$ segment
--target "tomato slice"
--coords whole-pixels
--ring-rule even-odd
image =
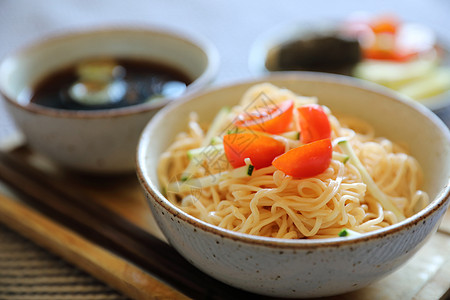
[[[294,104],[293,100],[287,100],[275,105],[269,105],[250,112],[245,112],[239,115],[234,123],[237,127],[249,129],[258,131],[262,131],[273,134],[277,134],[282,133],[288,130],[293,118],[293,112]]]
[[[420,26],[409,26],[408,23],[402,23],[401,19],[396,14],[383,14],[368,18],[360,18],[350,19],[344,23],[343,32],[351,37],[358,39],[361,45],[363,57],[367,59],[382,60],[400,62],[405,62],[413,59],[423,52],[428,51],[433,47],[427,47],[428,41],[430,41],[430,31],[421,29]]]
[[[301,142],[306,144],[315,141],[331,137],[331,127],[329,122],[328,117],[323,109],[320,105],[316,104],[308,104],[299,107],[298,109],[301,132]]]
[[[407,48],[403,47],[400,43],[401,39],[399,39],[398,35],[389,32],[387,33],[379,33],[375,35],[373,40],[371,44],[363,49],[363,53],[364,57],[368,59],[385,60],[391,60],[401,62],[407,61],[413,58],[418,55],[418,51],[412,48]]]
[[[388,33],[395,34],[401,24],[401,23],[398,17],[392,14],[384,14],[374,17],[371,21],[370,19],[369,25],[375,34],[382,33]]]
[[[363,50],[364,52],[364,57],[368,59],[381,60],[390,60],[400,62],[405,62],[410,60],[418,55],[418,53],[416,52],[401,52],[397,50],[388,50],[373,48],[368,48]]]
[[[424,30],[417,26],[409,26],[408,23],[402,23],[400,19],[395,15],[391,14],[384,14],[375,17],[368,21],[367,25],[371,28],[371,32],[366,34],[366,43],[362,45],[363,55],[366,59],[385,60],[389,60],[399,62],[403,62],[412,60],[422,52],[428,51],[431,47],[427,47],[430,34],[430,30]]]
[[[332,146],[330,138],[326,139],[315,141],[290,150],[274,159],[272,163],[277,169],[282,171],[286,174],[298,178],[308,178],[319,174],[325,171],[330,164],[332,157]]]
[[[274,158],[285,152],[285,144],[270,137],[251,133],[236,133],[225,135],[223,139],[225,154],[232,167],[237,168],[245,165],[244,159],[249,158],[256,169],[270,166]]]

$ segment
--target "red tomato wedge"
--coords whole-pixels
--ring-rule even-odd
[[[320,105],[316,104],[307,104],[309,105],[304,105],[298,108],[299,118],[301,130],[301,142],[305,144],[315,141],[323,139],[330,138],[331,134],[331,127],[329,122],[328,117],[323,109]]]
[[[232,167],[237,168],[245,165],[244,159],[249,158],[256,169],[270,166],[274,158],[285,152],[285,144],[270,137],[251,133],[236,133],[234,134],[229,134],[224,136],[223,141],[225,154]]]
[[[319,174],[325,171],[329,167],[332,157],[332,146],[330,138],[312,142],[290,150],[274,159],[272,163],[277,169],[282,171],[287,175],[298,178],[308,178]]]
[[[234,123],[237,127],[249,129],[257,131],[262,131],[273,134],[277,134],[282,133],[288,130],[293,118],[293,112],[294,104],[293,100],[288,100],[276,105],[269,105],[250,112],[245,112],[239,115]]]

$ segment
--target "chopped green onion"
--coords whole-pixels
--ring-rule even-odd
[[[361,234],[361,233],[348,229],[345,228],[341,230],[338,234],[339,237],[345,237],[360,236]]]
[[[254,166],[252,165],[248,165],[248,169],[247,172],[248,176],[251,176],[253,172],[254,168]]]

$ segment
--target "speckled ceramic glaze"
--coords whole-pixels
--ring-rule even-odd
[[[133,171],[135,166],[135,150],[141,131],[155,113],[171,100],[167,99],[123,108],[91,111],[74,111],[53,109],[21,102],[19,95],[24,89],[32,87],[44,76],[60,68],[89,57],[105,56],[147,59],[170,65],[183,71],[191,78],[195,79],[185,93],[190,93],[209,84],[217,73],[218,57],[216,49],[206,41],[181,33],[171,32],[155,28],[132,28],[116,27],[69,33],[40,42],[6,57],[0,64],[0,91],[10,112],[18,126],[24,134],[30,147],[64,166],[79,170],[104,173]]]
[[[395,270],[410,258],[436,230],[440,220],[449,204],[450,146],[450,135],[446,126],[427,109],[399,98],[394,94],[382,88],[344,77],[306,73],[293,73],[286,75],[279,75],[220,88],[191,97],[183,101],[165,108],[153,119],[143,132],[138,149],[138,175],[156,221],[171,244],[194,265],[214,277],[235,287],[261,294],[282,297],[316,297],[343,293],[363,287]],[[424,189],[430,194],[432,201],[424,210],[394,226],[357,237],[320,240],[288,240],[258,237],[228,231],[195,219],[175,207],[160,192],[156,169],[159,155],[169,146],[176,133],[185,128],[189,111],[197,111],[202,121],[211,120],[220,107],[237,103],[246,89],[256,83],[266,81],[304,95],[318,96],[319,102],[331,108],[334,113],[343,113],[365,119],[375,126],[378,135],[385,136],[395,141],[408,143],[414,156],[418,159],[424,170],[425,180]]]

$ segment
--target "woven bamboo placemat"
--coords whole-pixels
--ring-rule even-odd
[[[52,254],[7,228],[6,226],[0,223],[0,299],[11,300],[59,300],[70,299],[115,300],[126,300],[127,298],[103,283],[58,257]]]

